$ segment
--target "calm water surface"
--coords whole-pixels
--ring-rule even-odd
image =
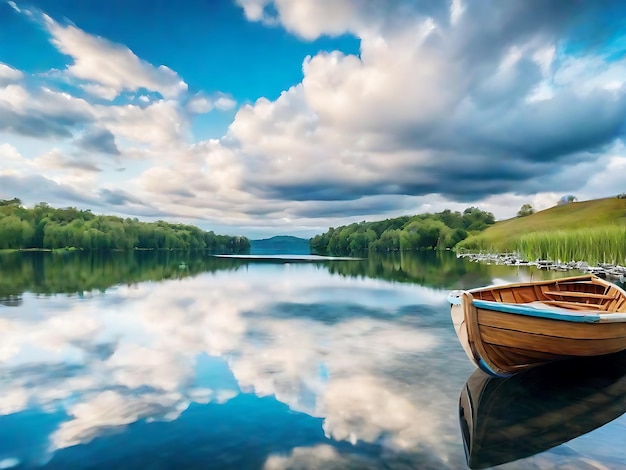
[[[530,278],[531,269],[480,265],[459,260],[449,253],[376,257],[367,260],[318,263],[271,263],[179,253],[139,253],[102,255],[33,253],[0,255],[0,469],[219,468],[255,469],[320,468],[457,469],[468,468],[462,429],[475,428],[467,447],[476,468],[514,459],[500,468],[626,468],[626,398],[626,359],[606,368],[575,366],[576,374],[522,377],[514,382],[481,383],[453,333],[446,296],[449,290]],[[459,402],[470,389],[474,417],[469,425],[459,420]],[[482,457],[492,444],[499,449],[498,461]],[[510,442],[532,443],[533,447],[522,454]],[[573,425],[562,435],[554,420]],[[556,275],[535,270],[534,278]],[[472,389],[480,382],[484,394]]]

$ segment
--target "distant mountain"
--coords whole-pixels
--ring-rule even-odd
[[[255,254],[259,255],[268,254],[310,254],[309,240],[293,236],[275,236],[267,239],[251,240],[250,245],[250,254]]]

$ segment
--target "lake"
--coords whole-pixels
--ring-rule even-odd
[[[514,459],[500,468],[531,469],[558,468],[626,468],[626,397],[626,359],[619,357],[609,366],[575,365],[519,377],[512,381],[483,381],[466,357],[454,333],[446,300],[449,290],[495,283],[565,275],[524,267],[490,266],[457,259],[449,252],[377,256],[357,261],[307,262],[275,262],[175,252],[75,253],[8,253],[0,255],[0,468],[41,469],[167,469],[264,469],[313,468],[459,469],[467,467],[466,448],[475,469]]]

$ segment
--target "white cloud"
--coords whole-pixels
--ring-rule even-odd
[[[4,63],[0,62],[0,87],[6,86],[7,84],[16,82],[22,79],[23,73],[16,69]]]
[[[373,2],[367,6],[350,1],[324,2],[239,1],[250,21],[266,21],[273,6],[283,27],[307,38],[350,31],[361,37],[360,57],[323,52],[303,62],[304,80],[273,101],[262,98],[240,109],[223,144],[233,147],[246,189],[266,200],[264,207],[270,207],[283,198],[285,211],[298,205],[293,198],[340,200],[380,194],[414,194],[417,205],[421,196],[435,199],[441,193],[449,205],[459,206],[453,200],[462,196],[465,205],[486,203],[502,216],[513,216],[518,206],[498,207],[490,201],[507,200],[517,204],[516,190],[538,191],[537,184],[531,184],[537,173],[554,191],[576,183],[572,180],[558,181],[558,170],[571,147],[585,149],[591,141],[609,143],[620,137],[611,130],[624,114],[623,71],[621,62],[610,63],[592,55],[575,61],[578,70],[575,74],[569,61],[556,60],[556,42],[538,26],[536,35],[486,45],[488,32],[474,28],[477,12],[472,5],[451,1],[447,26],[443,14],[401,6],[401,2]],[[584,126],[580,112],[600,115],[602,124],[587,135],[578,131]],[[473,40],[485,50],[474,65],[460,58]],[[481,181],[492,161],[499,161],[490,181]],[[501,21],[513,21],[512,10],[503,9]],[[559,133],[549,132],[550,123],[559,121]],[[581,81],[568,78],[581,76],[582,71],[593,72]],[[577,157],[592,161],[598,157],[579,153]],[[322,12],[334,19],[324,24]],[[489,193],[498,193],[504,196],[485,199]],[[385,13],[377,20],[372,18],[375,11]],[[517,177],[506,180],[506,173],[517,173]],[[607,111],[600,114],[591,110],[602,108]]]
[[[411,397],[405,396],[390,389],[389,384],[373,376],[354,374],[350,378],[333,380],[324,393],[322,409],[327,410],[325,414],[327,418],[324,423],[324,429],[329,436],[336,440],[351,441],[354,445],[358,440],[373,443],[389,435],[387,444],[400,449],[409,450],[419,444],[436,447],[439,438],[440,418],[435,410],[420,406],[422,403],[415,403]]]
[[[544,76],[550,75],[551,70],[556,54],[556,49],[553,45],[549,45],[535,51],[532,57],[540,66]]]
[[[214,109],[217,109],[221,111],[227,111],[234,108],[237,103],[233,98],[223,93],[217,94],[213,99],[203,94],[200,93],[195,95],[187,102],[186,107],[189,112],[196,114],[204,114],[209,112]]]
[[[320,469],[325,468],[355,468],[355,461],[346,456],[342,455],[332,446],[325,444],[321,444],[311,447],[297,447],[291,450],[288,455],[274,454],[269,456],[263,466],[263,470],[284,470],[300,468]],[[369,466],[366,458],[361,457],[358,461],[358,467],[364,469],[375,468],[373,465]]]
[[[7,3],[13,10],[19,13],[21,13],[22,10],[20,9],[14,1],[10,0],[8,0]]]
[[[130,424],[141,418],[155,414],[161,414],[164,407],[175,405],[180,398],[179,394],[145,394],[134,396],[127,394],[123,395],[111,390],[106,390],[68,408],[67,412],[73,419],[63,422],[57,430],[51,435],[51,446],[53,450],[59,449],[88,442],[106,429],[119,429],[123,426]]]
[[[91,159],[87,157],[77,158],[70,157],[64,154],[58,148],[54,148],[49,151],[39,156],[32,160],[32,164],[42,169],[55,170],[67,170],[71,168],[79,171],[81,177],[85,177],[84,172],[98,172],[100,170],[96,163]]]
[[[188,123],[182,113],[178,102],[173,100],[159,100],[151,103],[147,106],[130,104],[115,106],[98,105],[94,107],[96,118],[101,127],[106,128],[116,136],[138,143],[146,144],[155,149],[167,151],[169,146],[178,145],[185,140],[188,129]]]
[[[172,70],[164,65],[156,67],[141,59],[125,46],[113,43],[104,38],[90,35],[72,25],[62,26],[47,15],[43,15],[45,25],[52,36],[52,43],[63,53],[72,57],[74,63],[67,67],[68,73],[79,79],[89,81],[111,90],[115,90],[117,94],[125,90],[130,91],[136,91],[142,88],[161,93],[165,98],[174,98],[179,96],[187,90],[187,84]],[[109,91],[106,95],[113,93]]]
[[[93,118],[93,108],[86,100],[75,97],[68,93],[56,91],[46,87],[42,87],[32,94],[24,86],[17,84],[12,84],[0,89],[0,112],[3,108],[23,117],[28,122],[40,118],[50,119],[55,122],[48,123],[71,127],[76,123],[88,121]],[[0,127],[2,122],[0,118]]]
[[[262,21],[267,24],[273,24],[278,21],[289,31],[309,40],[314,39],[322,34],[339,35],[349,30],[358,28],[361,17],[359,13],[359,5],[353,0],[300,0],[296,2],[288,0],[277,0],[273,2],[269,0],[237,0],[238,4],[242,7],[247,18],[252,21]],[[277,12],[277,18],[270,16],[266,13],[266,7],[273,3]]]
[[[463,0],[452,0],[450,8],[450,21],[453,25],[457,23],[460,19],[463,13],[464,9]]]
[[[26,161],[14,146],[4,143],[0,145],[0,173],[11,169],[15,170],[24,165]]]
[[[93,96],[107,100],[112,100],[119,94],[119,90],[115,88],[101,85],[97,84],[83,84],[79,86],[88,93]]]
[[[423,331],[397,322],[391,311],[417,302],[423,305],[440,305],[446,293],[413,286],[395,286],[393,299],[389,299],[389,285],[377,280],[337,278],[305,266],[307,274],[299,277],[287,269],[277,274],[269,286],[265,271],[251,270],[242,283],[238,274],[227,271],[167,282],[171,285],[149,283],[116,287],[104,296],[86,294],[83,301],[67,303],[67,298],[25,296],[20,316],[0,320],[0,353],[2,374],[11,374],[16,379],[0,383],[0,393],[7,398],[0,412],[13,413],[35,405],[52,411],[64,408],[69,417],[51,436],[51,449],[86,443],[104,431],[115,431],[140,419],[175,419],[192,401],[224,403],[239,393],[236,387],[211,384],[211,389],[194,385],[198,357],[207,354],[227,361],[241,389],[275,397],[293,409],[324,418],[326,432],[337,439],[375,442],[384,435],[388,446],[433,445],[430,440],[453,433],[443,432],[425,436],[427,417],[429,429],[445,429],[430,416],[451,400],[455,400],[459,390],[442,386],[435,395],[428,380],[419,388],[400,387],[394,376],[380,376],[376,371],[393,369],[397,361],[430,351],[440,343],[434,330]],[[380,318],[339,316],[332,325],[302,316],[300,304],[315,306],[328,301],[329,291],[342,300],[349,291],[355,307],[381,308]],[[275,316],[275,311],[291,306],[294,313]],[[71,373],[57,373],[57,368],[72,363]],[[45,301],[47,314],[42,317],[40,303]],[[329,371],[326,377],[319,374],[322,365]],[[252,334],[260,335],[255,341],[249,341]],[[209,278],[213,289],[205,289]],[[111,352],[99,354],[101,348]],[[312,394],[313,400],[302,399]]]
[[[228,96],[222,94],[222,95],[218,97],[215,101],[215,107],[220,110],[225,111],[232,109],[236,106],[237,102],[235,100]]]
[[[11,84],[0,90],[0,104],[4,107],[9,106],[13,109],[18,111],[22,111],[26,106],[28,99],[28,95],[25,89],[21,85],[15,84]]]
[[[243,7],[246,16],[248,20],[253,21],[259,21],[263,20],[264,16],[264,7],[271,2],[268,0],[237,0],[238,4]]]
[[[34,174],[46,165],[56,182],[79,187],[76,162],[103,170],[90,176],[93,187],[129,191],[138,201],[151,201],[168,214],[220,224],[281,230],[325,230],[328,225],[405,213],[424,208],[454,208],[485,204],[501,216],[517,212],[519,199],[573,191],[604,170],[608,160],[598,157],[619,139],[626,107],[624,60],[609,60],[597,50],[582,51],[575,57],[564,56],[562,44],[566,42],[567,20],[546,7],[538,12],[522,4],[496,3],[488,13],[495,19],[484,28],[484,8],[471,2],[335,1],[239,0],[247,19],[279,25],[306,39],[348,33],[360,40],[359,55],[323,51],[303,60],[303,79],[272,100],[263,97],[241,106],[223,139],[194,143],[191,124],[198,114],[235,109],[237,102],[227,93],[206,90],[190,96],[183,78],[166,67],[154,67],[127,48],[40,14],[57,48],[71,61],[61,76],[52,72],[24,80],[23,73],[0,63],[0,132],[53,140],[58,153],[25,152],[26,146],[14,145],[31,162],[39,155],[37,165],[24,168]],[[123,173],[112,173],[112,163],[99,156],[87,161],[74,155],[86,128],[100,128],[114,144],[117,165],[129,169]],[[559,181],[562,170],[573,176]],[[56,90],[59,80],[69,92]],[[600,164],[583,166],[584,161]]]
[[[608,63],[602,56],[584,56],[576,58],[573,57],[563,60],[554,74],[553,82],[555,87],[571,87],[578,92],[586,94],[598,89],[603,90],[613,90],[618,91],[626,81],[626,59],[614,61]]]
[[[21,463],[19,459],[11,457],[9,458],[3,458],[0,462],[0,470],[10,469],[13,468],[17,467]],[[10,5],[13,2],[9,2]]]
[[[206,96],[200,95],[196,95],[187,102],[186,108],[191,112],[195,114],[204,114],[210,112],[214,108],[214,104]]]

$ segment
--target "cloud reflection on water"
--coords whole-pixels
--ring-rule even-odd
[[[101,434],[118,431],[139,420],[175,420],[191,403],[226,402],[241,391],[274,397],[295,411],[322,418],[325,435],[339,441],[374,443],[413,452],[427,449],[446,461],[449,447],[459,445],[455,419],[443,419],[453,412],[448,399],[458,396],[458,386],[434,370],[446,361],[448,329],[429,316],[420,317],[420,309],[445,308],[446,292],[414,285],[395,285],[371,279],[340,278],[311,266],[254,266],[244,273],[223,272],[180,280],[125,286],[85,299],[63,297],[39,298],[25,296],[19,315],[0,319],[0,372],[1,414],[10,414],[34,406],[66,412],[67,418],[50,437],[50,451],[88,442]],[[198,387],[198,357],[204,354],[226,360],[238,385],[213,383],[210,388]],[[327,310],[324,322],[316,317],[315,310]],[[271,456],[268,466],[282,460]],[[315,307],[307,316],[306,307]]]

